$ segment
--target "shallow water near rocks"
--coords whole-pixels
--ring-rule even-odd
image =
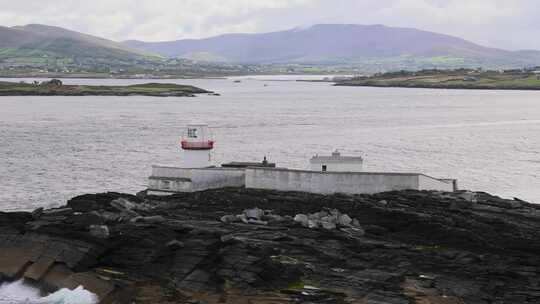
[[[488,192],[505,197],[517,197],[540,204],[540,91],[491,91],[340,87],[328,84],[290,81],[283,82],[273,81],[284,77],[243,77],[241,83],[234,83],[232,79],[180,80],[115,80],[69,79],[65,83],[126,84],[153,82],[171,82],[194,85],[218,92],[221,96],[202,95],[193,98],[113,97],[0,97],[0,210],[30,210],[37,207],[60,206],[71,197],[85,193],[110,191],[133,192],[144,190],[152,164],[180,164],[181,156],[178,141],[186,122],[203,121],[211,125],[217,145],[214,156],[216,163],[231,161],[260,161],[264,156],[284,167],[307,168],[309,158],[315,154],[328,154],[338,147],[343,154],[359,154],[365,157],[365,171],[421,172],[436,177],[458,178],[460,188]]]

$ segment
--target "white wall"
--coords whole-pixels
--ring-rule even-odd
[[[361,172],[363,169],[363,164],[358,162],[350,163],[341,162],[339,163],[335,162],[323,163],[310,162],[310,167],[311,171],[322,171],[322,166],[325,165],[327,166],[327,171],[336,172]]]
[[[424,175],[419,175],[419,186],[418,190],[435,190],[451,192],[458,189],[454,189],[454,185],[452,181],[450,180],[441,180],[437,179]]]
[[[150,177],[148,186],[149,194],[158,194],[154,192],[170,193],[177,192],[192,192],[192,183],[190,179],[182,180],[176,180],[172,178]]]
[[[288,191],[299,191],[324,194],[340,193],[357,194],[369,194],[388,191],[409,189],[426,190],[453,191],[453,183],[449,180],[442,181],[425,175],[414,173],[383,173],[361,172],[322,172],[266,168],[249,168],[245,169],[225,168],[204,168],[196,169],[153,166],[152,175],[149,180],[149,189],[167,192],[190,192],[227,187],[241,187]]]
[[[225,168],[181,168],[161,166],[152,166],[152,174],[149,180],[149,188],[154,194],[154,190],[166,192],[187,192],[202,191],[207,189],[211,189],[227,187],[243,187],[245,184],[245,174],[243,169]]]
[[[165,166],[155,165],[153,166],[152,167],[152,171],[151,176],[161,177],[180,178],[191,178],[191,174],[192,170],[189,168],[181,168],[169,166]]]
[[[369,194],[388,191],[411,189],[420,189],[419,180],[420,174],[412,173],[381,173],[359,172],[319,172],[295,170],[260,168],[248,168],[246,171],[246,188],[271,189],[285,191],[298,191],[325,194],[339,193],[356,194]],[[439,181],[440,185],[431,180],[425,180],[423,186],[433,190],[452,191],[447,184]]]
[[[186,168],[203,168],[211,166],[211,150],[183,150],[182,166]]]
[[[202,169],[192,169],[192,191],[200,191],[208,189],[213,189],[227,187],[241,187],[245,186],[245,173],[244,169],[224,168],[206,168]]]

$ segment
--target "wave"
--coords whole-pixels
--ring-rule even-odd
[[[26,285],[23,280],[7,283],[0,285],[0,304],[98,304],[98,297],[92,293],[80,286],[73,290],[64,288],[57,291],[46,296],[41,296],[39,289]]]

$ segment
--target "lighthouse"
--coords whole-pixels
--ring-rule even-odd
[[[203,168],[211,166],[211,153],[214,146],[214,142],[211,136],[210,130],[206,124],[189,124],[181,140],[181,147],[183,151],[183,167],[188,168]]]

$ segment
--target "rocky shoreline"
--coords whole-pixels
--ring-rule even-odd
[[[345,81],[334,83],[334,86],[348,86],[367,87],[390,88],[410,88],[433,89],[477,90],[507,90],[532,91],[536,91],[540,90],[540,86],[535,87],[531,86],[509,85],[486,85],[454,84],[432,83],[433,84],[425,83],[413,83],[415,84],[407,83],[380,83],[375,81],[373,82],[368,81],[364,82],[350,82]]]
[[[75,197],[60,208],[30,212],[0,213],[0,280],[7,281],[23,278],[47,291],[82,285],[99,296],[101,303],[402,303],[440,304],[477,303],[540,303],[540,207],[517,199],[507,200],[484,193],[460,192],[397,191],[370,195],[323,195],[230,188],[160,197],[114,193],[90,194]]]

